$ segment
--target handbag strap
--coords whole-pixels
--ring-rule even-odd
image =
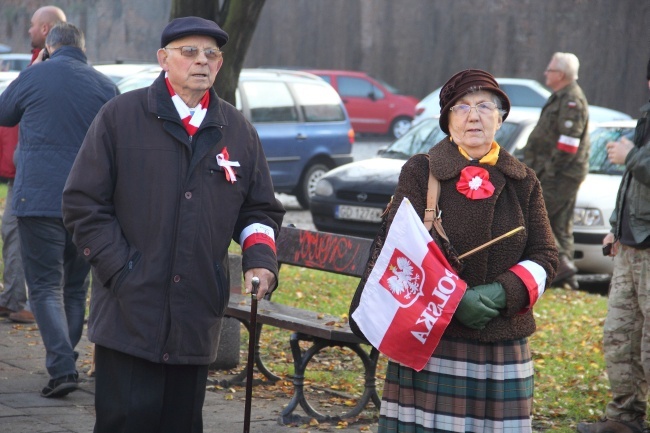
[[[439,235],[449,243],[449,240],[442,225],[441,218],[441,212],[438,205],[438,202],[440,194],[440,184],[438,179],[429,171],[427,198],[427,206],[425,210],[423,223],[429,232],[433,226]]]

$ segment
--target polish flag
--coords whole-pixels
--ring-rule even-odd
[[[368,341],[382,353],[393,360],[419,371],[424,368],[438,344],[456,309],[467,287],[466,283],[458,277],[428,232],[408,199],[404,198],[393,221],[381,252],[363,290],[359,305],[352,316]]]
[[[580,142],[580,138],[576,138],[564,135],[561,135],[557,143],[557,149],[569,153],[576,154],[578,151]]]

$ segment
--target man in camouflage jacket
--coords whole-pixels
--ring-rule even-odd
[[[543,108],[538,123],[530,136],[524,151],[524,162],[534,170],[541,183],[546,207],[560,256],[560,261],[555,282],[566,282],[574,288],[578,288],[574,276],[577,270],[573,262],[574,245],[573,240],[573,213],[578,189],[588,171],[589,144],[588,125],[588,105],[585,95],[577,83],[579,64],[577,57],[570,53],[555,53],[545,71],[546,85],[554,91]]]
[[[647,276],[650,265],[650,101],[641,108],[641,116],[638,121],[633,142],[623,137],[619,141],[607,143],[608,158],[613,164],[625,164],[625,171],[621,181],[614,211],[610,217],[611,231],[602,242],[611,245],[610,256],[614,256],[614,267],[608,299],[607,315],[604,326],[603,348],[612,397],[605,410],[605,418],[599,422],[578,424],[577,429],[579,433],[639,433],[649,431],[643,428],[647,410],[648,378],[650,374],[650,359],[647,341],[650,337],[650,326],[647,319],[650,315],[650,280]],[[650,89],[650,61],[647,73],[648,85]]]

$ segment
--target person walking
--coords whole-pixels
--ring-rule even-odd
[[[614,269],[610,284],[607,314],[604,326],[603,347],[612,398],[605,408],[605,417],[599,422],[578,424],[577,431],[581,433],[643,433],[647,410],[648,382],[650,375],[650,359],[646,353],[650,339],[650,327],[647,319],[650,315],[650,281],[647,276],[650,271],[650,101],[641,108],[642,115],[638,121],[633,142],[623,137],[619,141],[606,143],[608,158],[614,164],[625,164],[625,170],[620,184],[615,207],[610,219],[612,230],[603,240],[604,246],[611,250],[609,255],[614,257]],[[650,60],[646,70],[649,90],[650,88]]]
[[[274,244],[285,210],[275,196],[267,162],[257,132],[236,108],[219,98],[212,86],[223,63],[222,49],[229,37],[215,22],[197,17],[185,17],[172,20],[163,30],[157,57],[163,71],[151,86],[125,93],[107,103],[94,120],[70,173],[63,195],[63,217],[76,245],[92,266],[93,283],[87,336],[95,345],[95,433],[181,433],[202,431],[202,412],[209,365],[216,357],[222,318],[229,299],[228,249],[232,240],[241,244],[245,289],[250,293],[253,276],[260,279],[258,299],[276,287],[278,267]]]
[[[11,208],[11,199],[13,195],[13,185],[15,174],[14,154],[18,141],[18,125],[11,127],[0,127],[0,175],[8,180],[7,185],[7,194],[2,219],[1,235],[3,243],[2,254],[4,269],[3,275],[4,291],[0,296],[0,316],[8,316],[11,321],[19,323],[34,323],[35,320],[27,299],[27,291],[21,254],[17,220]],[[28,31],[32,47],[32,59],[30,66],[35,62],[41,61],[40,53],[45,46],[45,38],[53,26],[61,22],[66,22],[65,12],[56,6],[45,6],[36,10],[32,16],[30,27]]]
[[[2,278],[4,289],[0,296],[0,317],[8,317],[13,321],[23,323],[34,323],[33,315],[27,304],[27,290],[22,263],[17,220],[11,209],[11,201],[13,194],[13,184],[15,176],[15,166],[13,162],[14,153],[18,142],[18,126],[13,127],[0,127],[0,177],[7,179],[7,192],[0,230],[2,241],[2,258],[4,266]]]
[[[85,317],[88,265],[78,254],[70,236],[63,225],[61,206],[63,187],[82,141],[95,115],[106,102],[119,93],[114,83],[87,63],[84,35],[74,24],[60,23],[50,29],[45,42],[50,58],[23,71],[0,96],[0,125],[11,126],[19,124],[19,143],[16,160],[16,175],[13,192],[12,207],[18,221],[22,258],[31,306],[46,350],[46,366],[50,379],[40,394],[45,397],[61,397],[77,389],[78,377],[75,347],[81,336]]]
[[[541,183],[546,207],[560,256],[560,261],[554,283],[559,284],[567,283],[574,289],[579,288],[575,276],[577,269],[574,263],[573,215],[578,189],[587,174],[590,143],[588,131],[588,102],[578,83],[579,60],[573,53],[556,52],[552,57],[545,71],[546,85],[554,91],[543,108],[538,122],[531,134],[523,151],[525,164],[534,170]]]

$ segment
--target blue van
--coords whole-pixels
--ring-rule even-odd
[[[295,195],[302,208],[308,209],[317,183],[324,174],[331,169],[353,161],[352,148],[355,136],[347,113],[339,95],[330,85],[317,76],[305,72],[284,70],[260,69],[243,69],[240,74],[236,97],[236,106],[257,130],[268,162],[275,192]],[[160,73],[160,67],[137,73],[118,82],[121,93],[150,85]]]

